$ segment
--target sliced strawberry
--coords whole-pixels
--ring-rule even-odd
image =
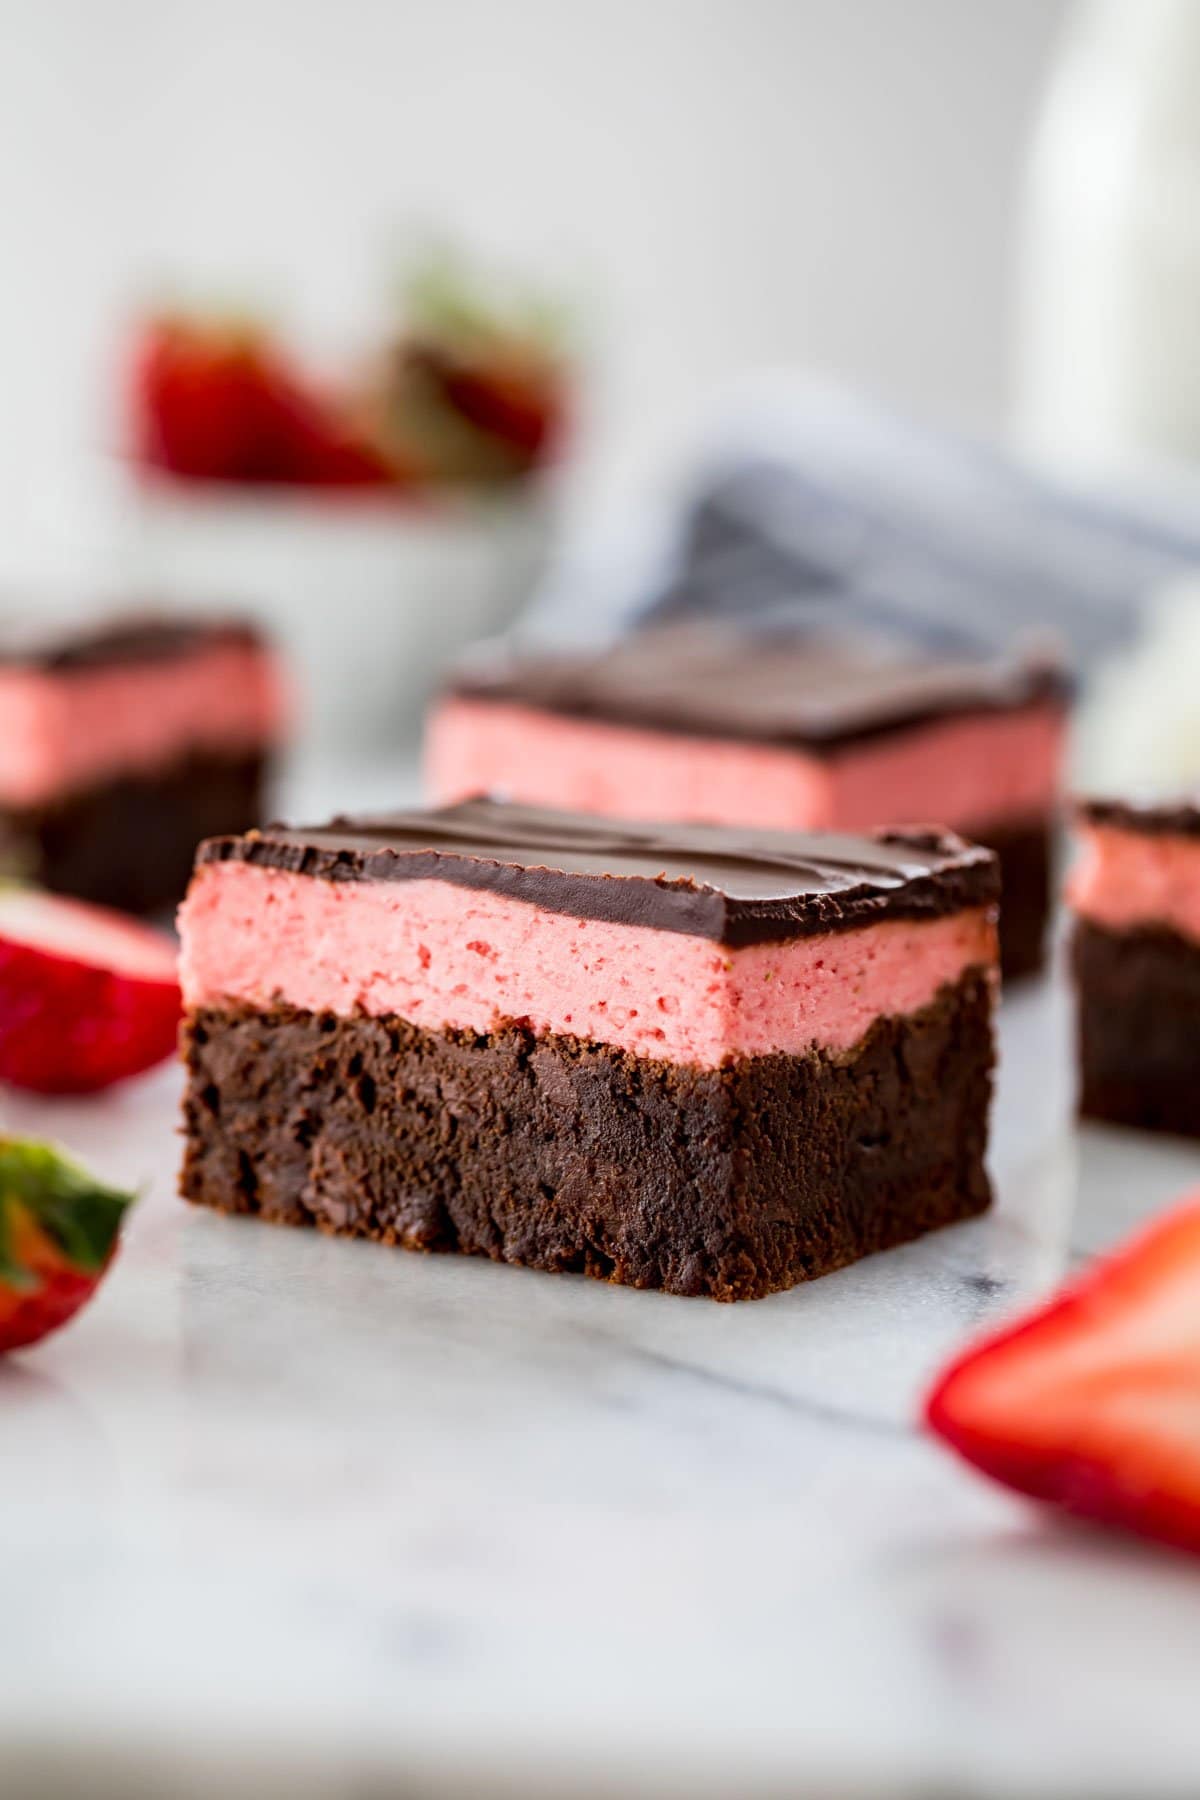
[[[285,351],[261,326],[200,317],[160,319],[146,327],[135,356],[131,398],[136,453],[145,466],[194,480],[375,488],[401,483],[406,475],[349,413],[338,396],[321,391],[295,368]]]
[[[301,454],[304,481],[314,486],[365,489],[401,487],[407,484],[408,474],[397,458],[390,457],[369,436],[341,414],[331,402],[324,413],[310,417]]]
[[[548,461],[561,443],[568,420],[569,324],[564,311],[548,297],[525,293],[469,262],[444,245],[432,244],[409,268],[404,294],[405,321],[395,340],[380,384],[391,436],[433,480],[483,482],[521,479]]]
[[[446,400],[479,429],[499,438],[513,450],[522,468],[532,467],[546,456],[559,435],[561,426],[561,393],[551,371],[530,361],[496,359],[492,365],[482,362],[473,366],[446,361],[440,371]]]
[[[292,411],[292,384],[260,332],[240,324],[203,323],[173,318],[153,322],[146,330],[135,357],[132,400],[137,453],[147,465],[195,479],[246,481],[277,477],[280,460],[286,460],[287,423]]]
[[[0,1353],[32,1344],[64,1324],[92,1294],[115,1252],[121,1221],[133,1196],[97,1184],[85,1171],[42,1143],[0,1136]]]
[[[933,1430],[977,1468],[1004,1484],[1076,1515],[1200,1553],[1200,1197],[1198,1192],[1093,1268],[1048,1304],[969,1349],[941,1376],[926,1403],[926,1419]]]
[[[560,377],[554,370],[511,352],[475,350],[470,354],[431,340],[403,340],[394,354],[388,379],[389,418],[392,435],[436,477],[449,481],[511,479],[525,475],[549,457],[562,433],[563,415]]]
[[[11,884],[0,888],[0,1080],[45,1093],[80,1093],[96,1090],[151,1067],[173,1053],[181,1007],[174,946],[165,936],[120,914]]]

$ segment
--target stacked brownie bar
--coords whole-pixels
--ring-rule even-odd
[[[1002,870],[1001,949],[1005,974],[1019,975],[1040,967],[1052,885],[1052,852],[1067,703],[1066,685],[1057,666],[1032,660],[949,662],[867,639],[773,640],[708,630],[666,629],[635,635],[605,652],[534,659],[501,655],[463,670],[433,712],[427,738],[427,772],[432,797],[443,802],[486,790],[523,801],[618,816],[706,821],[743,827],[855,831],[916,820],[936,821],[996,849]]]
[[[1075,919],[1072,954],[1077,990],[1082,1113],[1093,1118],[1200,1137],[1200,803],[1188,800],[1152,804],[1093,798],[1078,807],[1083,851],[1068,888]]]
[[[992,853],[938,832],[827,836],[631,824],[476,800],[439,810],[224,837],[202,846],[181,923],[187,1081],[184,1195],[207,1205],[428,1250],[449,1250],[726,1300],[762,1296],[984,1208],[990,1193],[983,1163],[991,1082],[997,867]]]
[[[0,871],[28,878],[60,892],[134,911],[147,911],[176,902],[186,887],[197,841],[216,832],[244,830],[261,818],[263,779],[282,730],[281,684],[272,654],[252,629],[238,621],[192,622],[154,618],[127,618],[78,629],[0,634]]]

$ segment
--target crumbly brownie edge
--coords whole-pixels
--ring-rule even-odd
[[[1056,820],[1047,817],[1025,822],[984,826],[963,833],[992,849],[998,857],[1001,887],[999,925],[1001,971],[1006,982],[1038,973],[1045,965],[1047,932],[1054,898],[1057,837]]]
[[[270,759],[262,752],[231,755],[195,754],[149,774],[123,775],[39,806],[0,810],[0,872],[35,881],[57,892],[139,914],[175,905],[186,891],[198,842],[219,832],[246,831],[261,821]]]
[[[990,977],[971,969],[915,1015],[880,1019],[853,1053],[755,1057],[712,1071],[640,1058],[607,1046],[508,1027],[488,1036],[424,1031],[398,1018],[212,1008],[193,1013],[184,1030],[186,1148],[180,1191],[192,1202],[421,1250],[460,1251],[545,1270],[578,1272],[632,1286],[730,1300],[765,1296],[984,1209],[991,1197],[984,1162],[993,1062]]]
[[[1071,954],[1078,999],[1077,1029],[1080,1076],[1079,1111],[1087,1118],[1200,1138],[1200,946],[1163,926],[1117,932],[1081,919],[1074,925]]]

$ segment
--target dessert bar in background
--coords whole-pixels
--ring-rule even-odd
[[[991,1082],[997,867],[991,852],[936,833],[836,837],[629,824],[478,800],[443,809],[223,838],[204,845],[181,917],[187,1144],[181,1191],[194,1202],[427,1250],[450,1250],[724,1301],[762,1296],[983,1209],[990,1197],[984,1161]]]
[[[953,661],[926,656],[872,637],[782,639],[684,627],[639,633],[602,652],[524,658],[499,652],[464,667],[434,710],[427,733],[427,777],[433,799],[444,802],[487,790],[521,801],[618,816],[679,819],[758,828],[852,831],[933,820],[995,849],[1002,869],[1001,950],[1005,975],[1030,973],[1040,967],[1051,897],[1056,812],[1067,708],[1066,684],[1057,665],[1018,658]]]
[[[261,817],[265,774],[284,727],[282,685],[272,652],[249,626],[239,622],[126,617],[74,629],[0,631],[0,869],[67,894],[132,911],[149,911],[177,902],[186,887],[197,841],[215,833],[247,829]]]
[[[1077,814],[1084,850],[1067,890],[1075,916],[1072,955],[1078,995],[1078,1026],[1081,1073],[1080,1108],[1086,1117],[1200,1137],[1200,801],[1186,800],[1152,803],[1097,798],[1081,802]]]

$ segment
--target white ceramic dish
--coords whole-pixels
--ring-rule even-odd
[[[446,665],[469,641],[507,628],[525,603],[548,558],[555,512],[552,491],[537,484],[505,496],[464,496],[425,506],[397,504],[364,496],[189,489],[181,485],[138,490],[129,501],[119,560],[122,587],[164,605],[250,610],[267,625],[290,654],[301,691],[306,741],[322,752],[391,748],[415,741],[425,699]]]

